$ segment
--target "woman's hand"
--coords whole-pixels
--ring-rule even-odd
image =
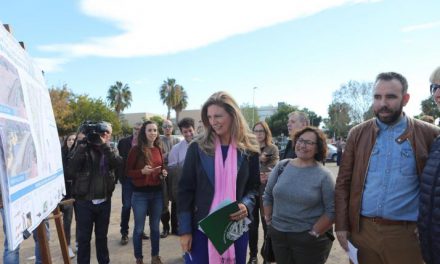
[[[180,236],[180,241],[181,247],[183,252],[190,252],[191,250],[192,238],[192,234],[185,234]]]
[[[150,165],[146,165],[142,170],[141,168],[141,173],[145,175],[151,174],[154,170]]]
[[[270,159],[268,158],[272,155],[265,153],[267,152],[263,152],[263,154],[262,152],[259,158],[261,163],[265,163]]]
[[[236,221],[242,220],[243,219],[247,217],[248,215],[247,207],[242,203],[238,203],[239,210],[236,212],[230,215],[230,219]]]
[[[264,184],[266,184],[268,179],[268,172],[260,172],[260,182]]]

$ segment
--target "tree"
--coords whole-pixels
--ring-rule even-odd
[[[160,134],[164,134],[163,133],[162,125],[164,120],[161,116],[153,116],[149,119],[154,122],[157,123],[159,131]],[[145,119],[144,121],[146,121]]]
[[[107,97],[107,101],[108,101],[110,106],[112,107],[119,117],[121,112],[127,108],[131,105],[132,98],[132,94],[128,85],[129,84],[124,84],[120,81],[116,81],[115,85],[111,85],[108,91]]]
[[[49,91],[58,131],[59,135],[62,136],[66,135],[71,132],[76,132],[82,123],[87,120],[96,121],[109,121],[112,125],[114,135],[120,134],[121,130],[121,123],[116,113],[111,109],[107,105],[102,99],[95,99],[91,98],[87,95],[77,95],[71,92],[67,87],[68,86],[64,84],[62,88],[52,87]]]
[[[434,119],[440,117],[440,112],[436,104],[432,98],[431,96],[421,102],[421,106],[423,115],[428,115],[434,117]]]
[[[177,86],[175,92],[175,100],[176,100],[175,104],[172,108],[175,110],[176,116],[176,123],[180,122],[179,121],[179,116],[182,111],[182,110],[186,108],[188,104],[188,100],[187,102],[188,97],[186,92],[182,86]]]
[[[350,80],[348,83],[341,85],[341,87],[333,93],[333,103],[347,103],[350,107],[350,111],[349,113],[352,124],[357,124],[363,122],[365,113],[368,112],[372,104],[373,96],[373,82],[361,82]]]
[[[246,121],[250,128],[251,128],[255,125],[254,124],[258,122],[259,120],[258,112],[256,108],[251,106],[248,104],[242,104],[244,105],[240,106],[240,109]]]
[[[167,78],[160,87],[159,91],[160,97],[162,101],[167,107],[168,111],[167,112],[167,119],[170,119],[170,115],[171,109],[175,107],[178,103],[178,99],[177,97],[179,92],[175,90],[179,90],[182,87],[178,84],[176,84],[176,80],[171,78]]]
[[[322,117],[317,115],[314,111],[312,111],[307,108],[304,108],[298,111],[300,111],[306,113],[309,119],[310,125],[312,126],[319,127],[320,124],[322,120]]]
[[[66,135],[72,131],[76,131],[77,127],[75,124],[68,122],[68,117],[72,114],[72,110],[69,103],[74,96],[74,94],[68,89],[65,83],[62,88],[53,87],[49,89],[49,93],[51,100],[55,119],[59,135],[62,136]]]
[[[350,125],[351,121],[350,114],[351,107],[349,104],[345,103],[333,102],[328,108],[328,114],[329,118],[324,121],[326,126],[326,130],[329,137],[346,137],[351,126]]]
[[[282,104],[284,105],[279,106],[276,112],[266,120],[270,128],[273,135],[275,136],[279,136],[283,134],[283,135],[288,136],[288,132],[287,127],[288,116],[291,112],[299,110],[297,106],[293,106],[286,104]]]
[[[69,121],[73,124],[75,124],[77,128],[85,121],[89,120],[94,121],[106,121],[112,124],[113,134],[118,135],[121,131],[121,126],[119,118],[116,113],[116,112],[109,108],[106,104],[102,99],[95,99],[91,98],[87,95],[77,95],[70,101],[70,105],[72,109],[72,113],[69,117]]]

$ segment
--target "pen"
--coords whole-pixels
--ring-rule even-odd
[[[191,253],[188,251],[187,253],[192,263],[192,261],[193,261]]]

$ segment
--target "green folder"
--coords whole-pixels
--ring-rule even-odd
[[[234,241],[241,237],[242,234],[245,227],[245,221],[236,221],[230,220],[229,216],[233,213],[239,211],[238,202],[232,202],[223,207],[220,208],[210,214],[203,219],[199,221],[200,228],[210,240],[221,256],[234,242]]]

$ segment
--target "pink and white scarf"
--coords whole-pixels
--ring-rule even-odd
[[[236,201],[236,190],[237,168],[237,150],[236,143],[232,141],[228,149],[227,156],[224,162],[221,147],[220,140],[216,137],[215,146],[215,187],[214,198],[211,205],[210,212],[216,209],[218,205],[226,199],[233,201]],[[212,244],[208,239],[208,244],[209,264],[235,264],[235,249],[232,244],[221,256]]]

